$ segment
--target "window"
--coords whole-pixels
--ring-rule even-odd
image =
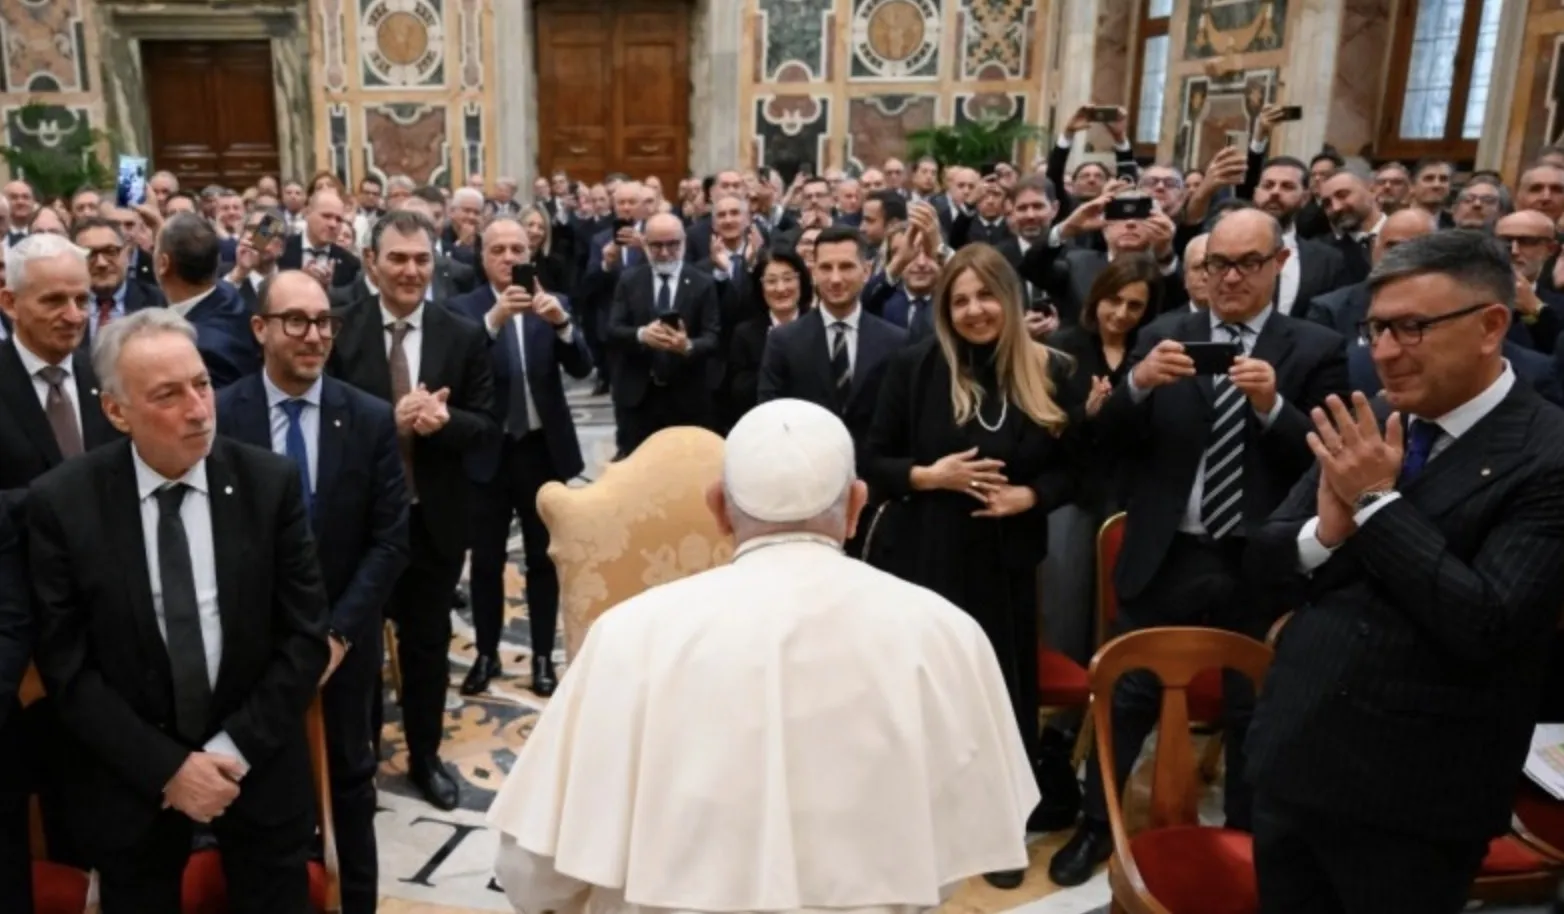
[[[1504,0],[1404,0],[1394,42],[1386,116],[1376,152],[1380,157],[1406,159],[1436,155],[1458,161],[1474,159],[1485,116],[1497,42],[1500,14]]]
[[[1131,97],[1130,134],[1136,157],[1143,160],[1154,159],[1161,132],[1170,45],[1169,28],[1173,0],[1142,0]]]

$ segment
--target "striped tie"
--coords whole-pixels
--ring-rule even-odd
[[[1242,521],[1244,447],[1248,405],[1244,394],[1234,386],[1226,373],[1213,378],[1214,417],[1208,446],[1205,451],[1205,464],[1200,515],[1201,523],[1212,538],[1219,540],[1231,533]],[[1225,331],[1233,341],[1242,342],[1244,325],[1222,324],[1218,329]]]
[[[831,325],[834,333],[831,345],[831,374],[835,384],[838,403],[845,405],[852,382],[852,371],[847,349],[847,334],[848,326],[846,322],[838,320]]]

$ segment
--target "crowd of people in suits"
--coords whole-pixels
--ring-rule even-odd
[[[993,645],[1042,797],[1028,827],[1076,830],[1048,866],[1055,884],[1081,884],[1112,852],[1099,767],[1071,768],[1072,721],[1037,722],[1040,641],[1086,664],[1096,646],[1094,535],[1108,516],[1126,511],[1113,632],[1172,625],[1215,626],[1259,639],[1290,610],[1268,683],[1223,677],[1227,824],[1254,833],[1262,891],[1286,912],[1328,896],[1346,911],[1455,910],[1515,777],[1545,684],[1564,552],[1560,507],[1564,152],[1546,149],[1512,182],[1436,160],[1363,172],[1328,149],[1308,161],[1270,154],[1281,108],[1261,112],[1248,146],[1223,148],[1198,172],[1134,160],[1122,116],[1107,124],[1115,152],[1068,166],[1087,106],[1032,168],[891,160],[856,174],[729,170],[679,182],[539,177],[526,204],[512,180],[447,189],[365,177],[351,196],[336,176],[190,194],[159,172],[146,205],[121,208],[91,189],[41,206],[23,181],[4,187],[10,229],[0,313],[0,898],[28,891],[28,797],[41,794],[52,855],[99,871],[105,912],[177,909],[178,872],[194,841],[218,843],[238,911],[304,911],[314,818],[302,719],[318,687],[327,727],[345,911],[374,911],[377,876],[373,821],[383,710],[382,623],[394,621],[409,779],[436,808],[456,807],[461,787],[439,757],[450,681],[451,605],[468,558],[477,653],[459,691],[480,694],[499,675],[507,544],[514,523],[523,536],[535,694],[552,693],[559,582],[534,500],[541,486],[584,471],[564,378],[589,379],[612,403],[620,457],[662,429],[693,424],[723,433],[760,402],[805,399],[842,417],[870,498],[847,552],[947,598],[975,618]],[[1111,698],[1120,790],[1157,715],[1159,683],[1131,675]],[[1355,846],[1393,823],[1419,822],[1369,880]],[[31,662],[48,697],[21,711],[16,695]],[[1459,718],[1485,733],[1452,752],[1442,724]]]

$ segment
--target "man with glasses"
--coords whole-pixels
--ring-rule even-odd
[[[326,293],[312,275],[295,269],[262,281],[251,326],[264,354],[263,368],[222,391],[217,401],[218,433],[289,458],[297,465],[304,506],[330,605],[328,644],[331,651],[322,686],[336,843],[341,868],[343,909],[346,914],[371,914],[378,899],[377,850],[373,822],[377,804],[374,781],[378,761],[374,706],[382,656],[383,608],[408,559],[408,496],[397,444],[395,420],[389,405],[323,373],[342,320],[331,313]]]
[[[1564,323],[1560,318],[1560,309],[1564,307],[1564,295],[1539,287],[1545,264],[1558,253],[1559,247],[1552,222],[1540,212],[1528,210],[1506,216],[1498,221],[1495,227],[1495,236],[1508,250],[1515,273],[1515,317],[1508,338],[1543,353],[1552,353]]]
[[[93,217],[75,222],[71,229],[71,240],[86,254],[92,300],[89,309],[86,333],[83,338],[83,347],[89,349],[99,330],[113,320],[146,307],[161,307],[168,304],[163,294],[155,285],[149,285],[129,276],[127,272],[129,245],[119,225],[109,220]]]
[[[1271,299],[1283,260],[1288,256],[1279,223],[1265,212],[1246,208],[1224,216],[1209,235],[1205,262],[1210,310],[1171,316],[1141,329],[1128,377],[1105,403],[1096,421],[1106,446],[1120,450],[1130,484],[1124,542],[1114,579],[1120,602],[1114,633],[1168,625],[1212,626],[1263,638],[1269,620],[1254,612],[1259,595],[1242,569],[1247,542],[1313,460],[1306,441],[1310,411],[1347,387],[1341,337],[1328,329],[1277,313]],[[1057,885],[1082,884],[1113,851],[1098,761],[1088,762],[1083,825],[1051,861],[1049,875]],[[1123,678],[1112,700],[1116,788],[1121,791],[1159,712],[1160,684],[1144,671]],[[1225,808],[1228,827],[1248,830],[1250,797],[1242,776],[1244,738],[1254,685],[1230,673],[1224,679],[1227,773]],[[1224,373],[1200,374],[1186,344],[1229,343],[1238,354]]]
[[[1299,607],[1283,629],[1250,734],[1248,777],[1254,786],[1254,852],[1261,907],[1267,912],[1372,911],[1378,914],[1453,914],[1462,910],[1491,838],[1509,831],[1515,788],[1529,745],[1564,581],[1564,419],[1519,380],[1502,352],[1516,291],[1509,255],[1491,236],[1457,229],[1431,234],[1396,247],[1374,267],[1365,333],[1385,386],[1383,402],[1332,398],[1313,415],[1308,446],[1317,462],[1253,539],[1249,561],[1257,576],[1279,586],[1278,605]]]
[[[1453,227],[1486,231],[1491,230],[1498,219],[1512,210],[1508,192],[1496,176],[1474,176],[1458,194],[1451,215]]]

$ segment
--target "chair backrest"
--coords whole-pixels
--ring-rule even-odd
[[[317,799],[318,806],[323,868],[326,874],[326,914],[336,914],[342,910],[340,870],[334,830],[334,819],[325,724],[321,695],[317,692],[306,713],[306,730],[312,769],[312,786]]]
[[[1115,769],[1111,717],[1113,691],[1120,678],[1131,671],[1146,670],[1158,677],[1163,687],[1152,783],[1150,828],[1198,824],[1198,781],[1190,729],[1187,689],[1199,674],[1208,669],[1231,669],[1251,679],[1258,690],[1272,658],[1272,648],[1254,639],[1219,629],[1183,627],[1145,629],[1124,634],[1099,649],[1089,668],[1097,746],[1104,779],[1109,816],[1116,833],[1124,829],[1121,797],[1113,786]]]
[[[1119,512],[1106,520],[1101,526],[1097,535],[1096,572],[1097,610],[1097,642],[1099,646],[1105,643],[1116,619],[1118,604],[1114,575],[1124,538],[1124,530],[1127,513]]]
[[[730,561],[733,549],[731,538],[722,534],[706,505],[706,489],[721,478],[723,440],[710,431],[693,427],[674,427],[651,436],[626,459],[609,465],[600,479],[584,487],[572,488],[557,483],[546,485],[537,496],[538,511],[550,534],[550,553],[560,576],[560,601],[567,657],[577,654],[592,623],[606,610],[656,585],[677,580]]]

